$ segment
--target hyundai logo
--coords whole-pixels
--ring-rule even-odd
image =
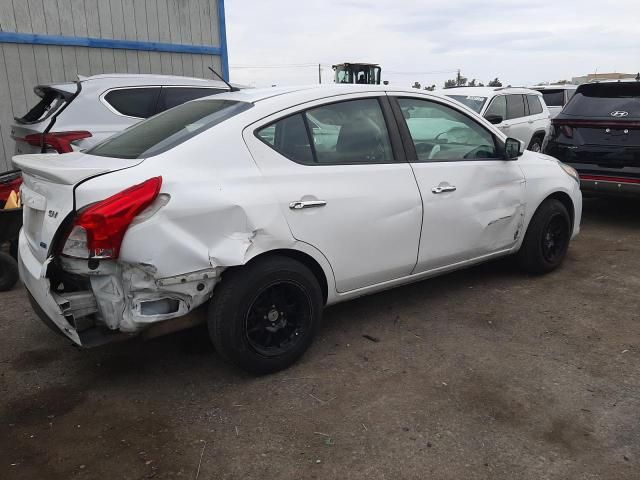
[[[629,115],[630,114],[626,111],[614,111],[609,114],[613,117],[625,117]]]

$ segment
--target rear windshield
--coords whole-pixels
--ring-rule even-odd
[[[228,100],[215,99],[217,100],[199,100],[186,103],[152,117],[127,129],[92,148],[87,153],[99,156],[129,159],[151,157],[169,150],[204,131],[252,107],[251,103]]]
[[[589,84],[580,86],[570,101],[563,110],[563,114],[575,116],[598,117],[623,120],[640,119],[640,82],[621,82],[615,83]]]
[[[486,97],[478,96],[456,95],[446,95],[461,103],[475,111],[476,113],[480,113],[487,99]]]
[[[560,107],[564,106],[564,90],[560,89],[556,90],[541,90],[546,106],[560,106]]]
[[[15,117],[16,121],[21,124],[33,124],[41,122],[53,115],[66,101],[65,97],[71,96],[70,95],[59,91],[49,87],[38,86],[34,90],[37,95],[42,99],[25,114],[21,117]]]

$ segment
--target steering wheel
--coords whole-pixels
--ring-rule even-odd
[[[459,135],[461,132],[464,136],[468,136],[468,128],[462,127],[454,127],[446,131],[442,132],[437,135],[436,134],[435,140],[444,143],[448,143],[448,139],[445,139],[446,141],[441,140],[440,136],[445,135],[450,135],[456,133],[457,131]],[[464,143],[462,142],[452,142],[455,143]]]
[[[481,145],[468,152],[462,157],[466,159],[471,158],[475,159],[482,158],[492,158],[491,146],[487,145]]]

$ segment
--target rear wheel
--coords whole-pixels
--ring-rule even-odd
[[[518,261],[522,268],[529,272],[538,274],[550,272],[559,266],[565,258],[571,236],[571,219],[565,206],[559,201],[555,199],[548,199],[543,202],[535,213],[529,225],[520,250],[517,255]]]
[[[315,275],[304,265],[288,257],[274,256],[261,259],[242,267],[228,271],[223,275],[221,283],[216,287],[209,307],[208,320],[209,333],[215,347],[222,357],[241,368],[255,374],[271,373],[286,368],[297,360],[308,348],[320,323],[323,303],[321,290]]]
[[[542,150],[543,136],[541,135],[537,135],[532,138],[532,139],[529,145],[528,150],[535,152],[541,152]]]
[[[16,260],[6,253],[0,252],[0,291],[7,291],[13,288],[19,279],[18,266]]]

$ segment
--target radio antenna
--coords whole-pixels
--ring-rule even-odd
[[[233,86],[227,81],[219,74],[218,74],[212,66],[209,66],[208,69],[217,77],[228,86],[231,92],[237,91],[241,90],[238,88]]]

